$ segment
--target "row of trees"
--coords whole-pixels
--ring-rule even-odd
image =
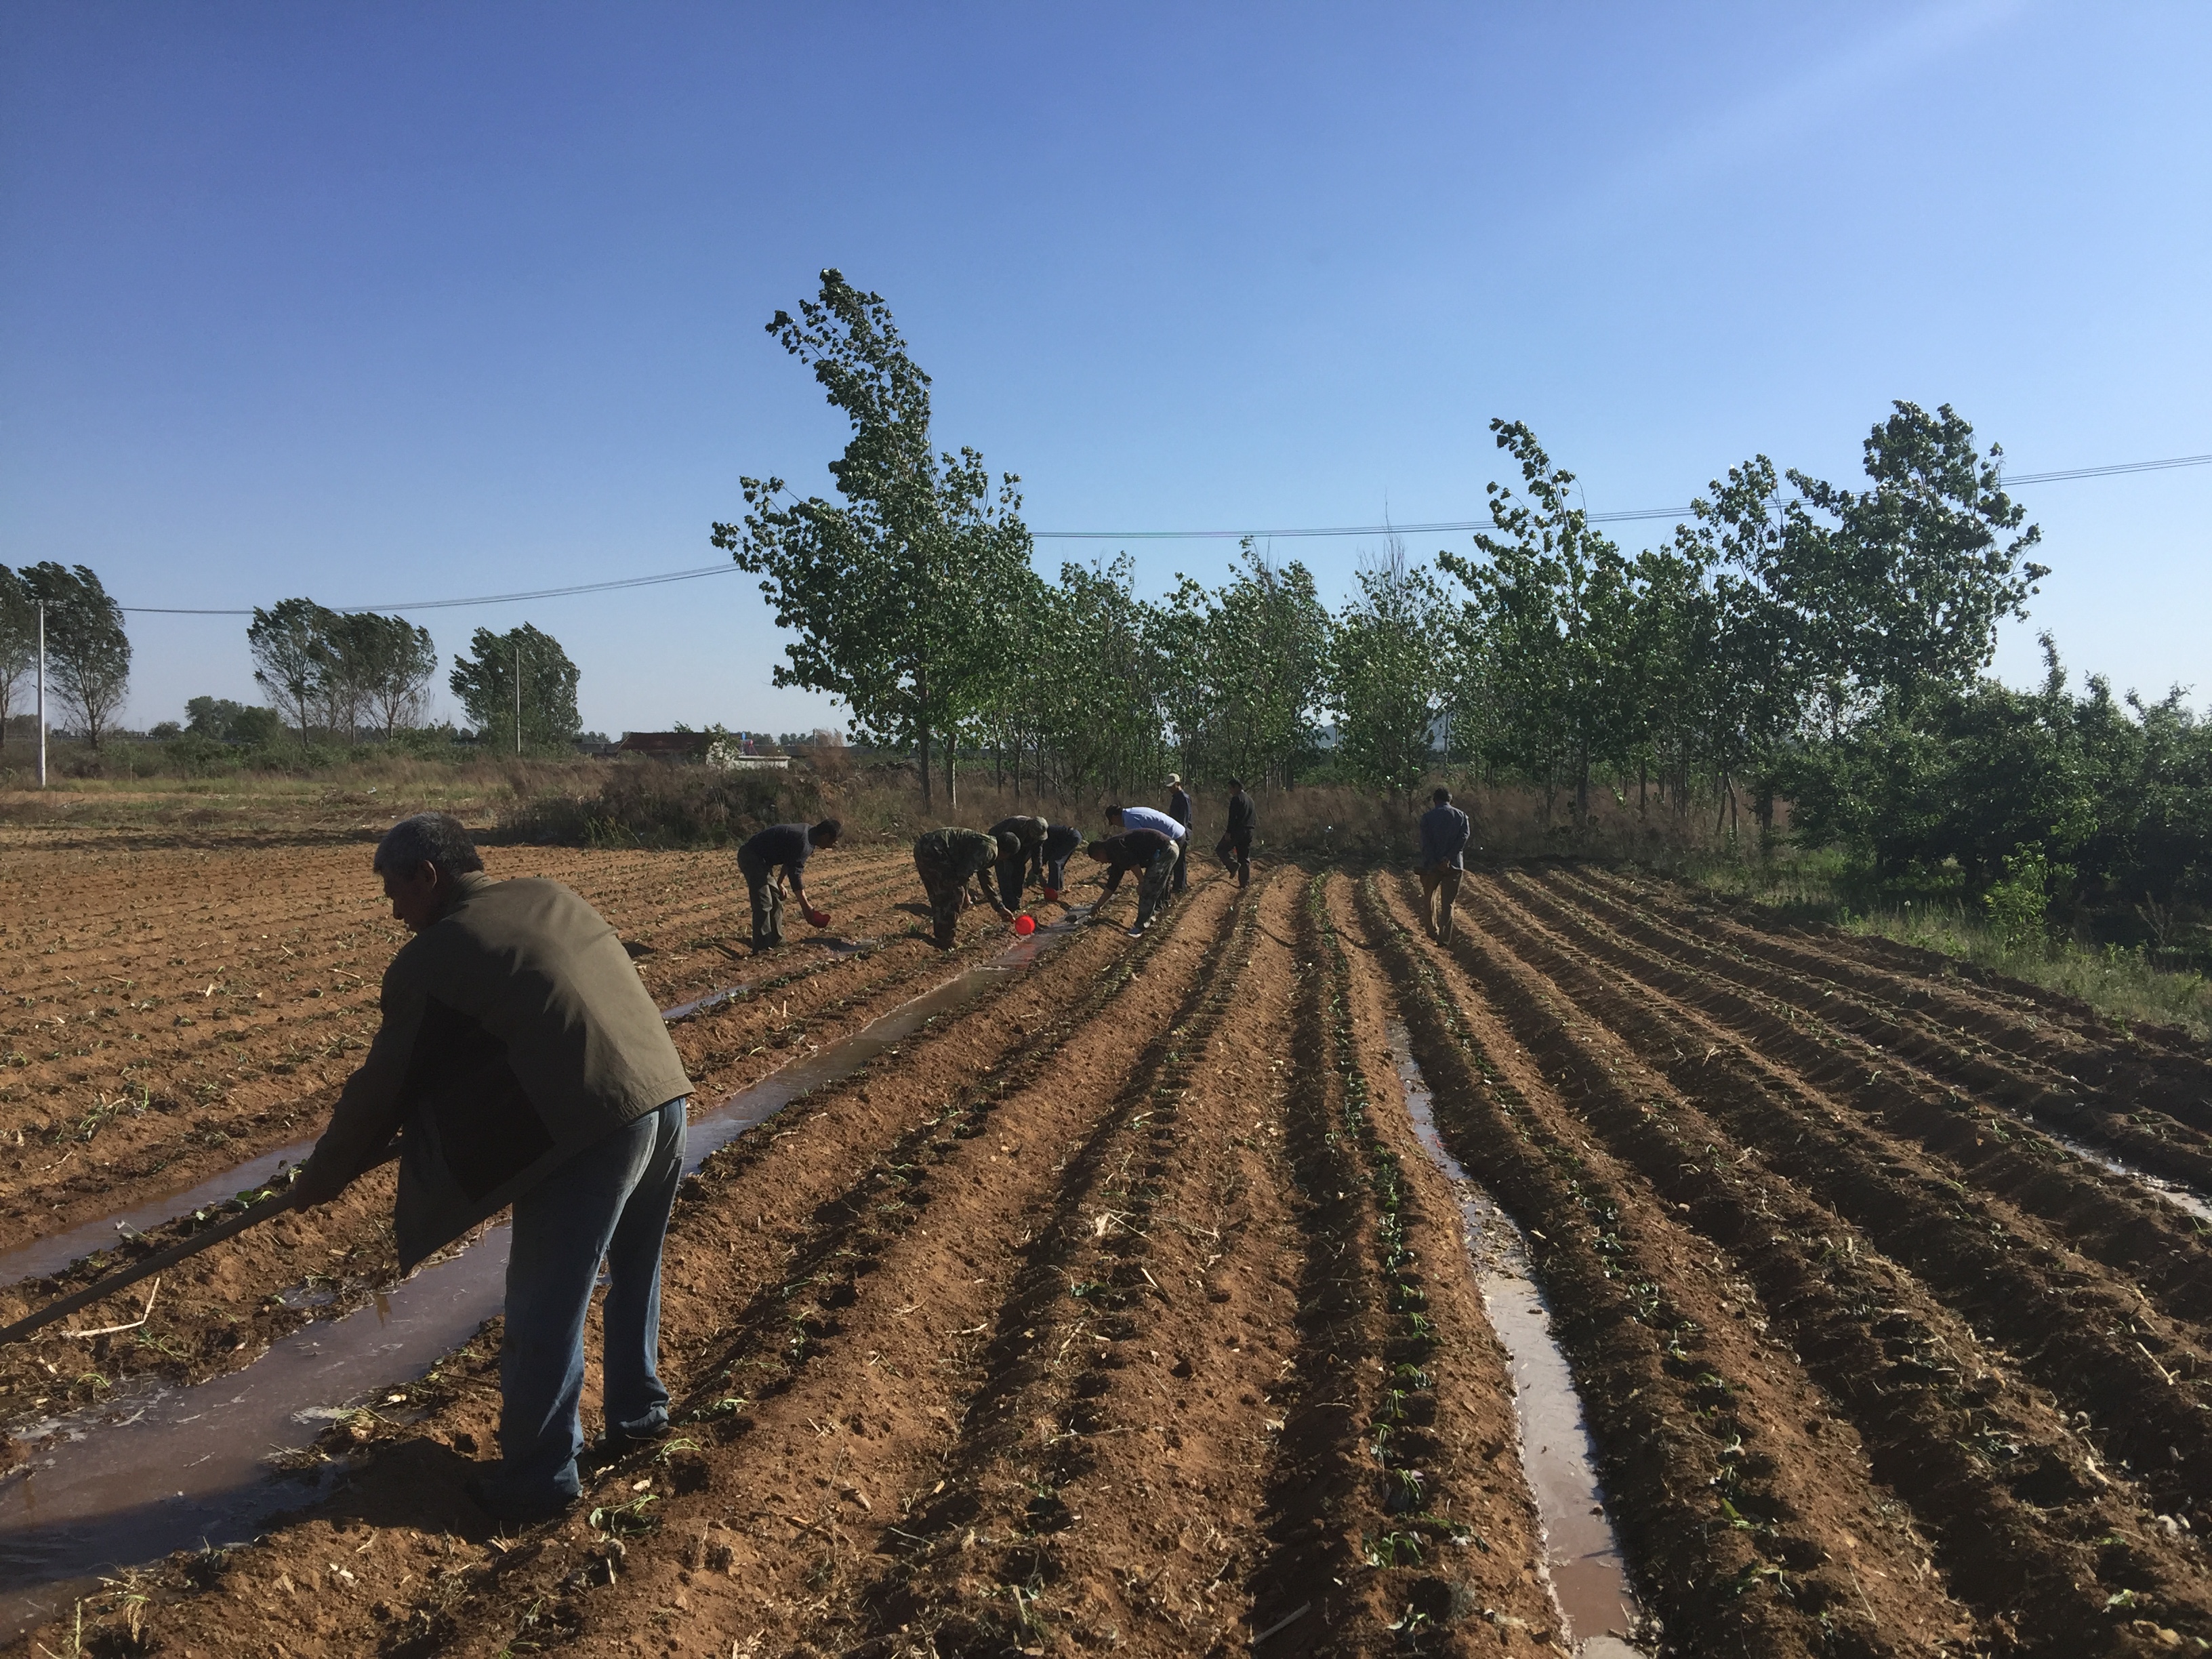
[[[339,612],[301,597],[255,611],[246,635],[256,679],[305,746],[317,730],[354,744],[366,726],[388,741],[422,721],[441,659],[429,629],[380,612]],[[467,654],[455,658],[447,684],[486,743],[495,748],[543,750],[568,746],[581,731],[577,701],[580,672],[556,639],[527,623],[503,633],[478,628]]]
[[[793,496],[779,478],[743,480],[747,516],[712,533],[761,584],[793,641],[776,679],[838,696],[865,738],[921,752],[926,797],[933,789],[931,758],[981,747],[1001,772],[1054,789],[1112,789],[1155,781],[1161,769],[1285,784],[1323,759],[1370,786],[1409,792],[1441,758],[1537,789],[1549,813],[1571,802],[1573,824],[1587,822],[1593,788],[1628,783],[1684,811],[1701,793],[1733,806],[1747,784],[1762,823],[1805,743],[1958,690],[1987,665],[1999,618],[2019,611],[2044,570],[2024,557],[2037,541],[1964,419],[1901,404],[1867,441],[1867,489],[1845,489],[1756,457],[1717,483],[1667,545],[1629,556],[1589,520],[1573,483],[1522,423],[1492,422],[1521,482],[1490,486],[1493,529],[1430,568],[1410,562],[1400,543],[1361,570],[1350,603],[1332,616],[1303,565],[1274,563],[1249,542],[1228,580],[1211,588],[1187,577],[1161,602],[1139,599],[1129,561],[1063,567],[1055,583],[1036,573],[1015,475],[992,477],[977,451],[940,451],[931,434],[930,379],[912,360],[883,299],[827,270],[817,297],[768,325],[850,421],[851,439],[830,470],[840,499]]]
[[[195,698],[189,711],[192,735],[252,748],[273,744],[289,725],[304,746],[318,734],[356,744],[367,729],[389,740],[422,720],[440,658],[428,629],[379,612],[339,612],[301,597],[254,611],[246,633],[256,678],[275,710],[249,708],[226,699]],[[91,568],[46,562],[15,569],[0,564],[0,739],[27,701],[38,649],[42,605],[49,696],[89,744],[97,749],[112,729],[128,696],[132,651],[118,605]],[[576,702],[580,672],[556,639],[527,623],[506,632],[476,629],[468,654],[455,659],[447,684],[488,744],[508,748],[521,748],[546,750],[572,744],[581,729]]]
[[[388,740],[419,720],[441,658],[428,629],[379,612],[338,612],[303,597],[255,611],[246,633],[256,680],[305,744],[315,726],[356,744],[365,723]]]
[[[2176,902],[2212,903],[2212,734],[2176,691],[2154,704],[2117,696],[2101,678],[2069,693],[2051,643],[2046,684],[2026,694],[1984,678],[2002,620],[2023,616],[2042,576],[2038,532],[2002,486],[2002,456],[1953,410],[1898,403],[1865,441],[1863,482],[1844,487],[1755,455],[1713,483],[1662,544],[1630,554],[1590,520],[1576,483],[1522,422],[1492,422],[1515,481],[1488,487],[1492,529],[1424,564],[1394,538],[1333,613],[1306,569],[1248,544],[1218,586],[1182,578],[1163,599],[1139,599],[1128,558],[1037,574],[1014,476],[991,477],[978,453],[934,447],[927,376],[910,359],[884,301],[826,270],[817,298],[769,325],[851,422],[851,441],[830,469],[839,499],[795,498],[779,479],[745,480],[746,517],[713,529],[795,636],[777,681],[834,693],[864,739],[921,752],[927,799],[937,751],[949,795],[955,753],[978,754],[1016,787],[1063,793],[1150,791],[1164,770],[1286,786],[1318,770],[1407,796],[1440,767],[1529,790],[1560,835],[1579,835],[1598,799],[1685,816],[1701,804],[1727,830],[1747,805],[1765,841],[1786,799],[1802,840],[1850,848],[1882,878],[1957,884],[1971,893],[2037,880],[2164,917]]]
[[[856,737],[919,753],[925,800],[933,798],[939,753],[948,801],[955,797],[957,754],[983,744],[1015,779],[1062,789],[1152,783],[1171,752],[1192,772],[1237,769],[1288,784],[1315,738],[1314,690],[1326,659],[1329,618],[1303,567],[1276,567],[1249,547],[1237,574],[1218,590],[1187,581],[1162,605],[1138,600],[1127,560],[1090,568],[1071,563],[1051,585],[1034,571],[1017,475],[994,477],[975,449],[939,450],[931,428],[930,377],[912,361],[882,296],[857,289],[832,269],[797,318],[779,311],[768,327],[851,422],[852,437],[830,469],[841,500],[792,495],[781,478],[743,478],[745,517],[713,526],[713,540],[761,582],[779,623],[794,635],[775,682],[832,693],[848,707]]]

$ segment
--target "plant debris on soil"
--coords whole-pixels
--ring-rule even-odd
[[[684,1186],[666,1248],[662,1354],[678,1420],[669,1440],[593,1468],[569,1516],[502,1532],[464,1487],[496,1454],[498,1326],[364,1400],[315,1401],[323,1427],[272,1461],[325,1476],[314,1498],[253,1537],[96,1571],[9,1650],[63,1654],[894,1656],[1565,1653],[1601,1634],[1563,1622],[1520,1456],[1512,1377],[1462,1241],[1459,1199],[1407,1118],[1389,1032],[1401,1024],[1451,1155],[1521,1225],[1592,1437],[1605,1503],[1645,1619],[1613,1634],[1647,1655],[2113,1655],[2212,1652],[2212,1289],[2206,1224],[2128,1172],[2212,1187],[2212,1057],[2177,1033],[2116,1032],[2080,1007],[1875,940],[1796,927],[1624,871],[1553,864],[1469,872],[1453,942],[1431,939],[1404,872],[1277,864],[1243,890],[1206,873],[1143,937],[1087,927],[713,1155]],[[356,847],[155,849],[11,847],[0,896],[0,1252],[149,1206],[313,1136],[375,1020],[376,981],[398,939]],[[554,875],[601,908],[664,1008],[744,988],[672,1026],[704,1107],[885,1014],[1009,942],[988,913],[970,913],[950,958],[918,934],[921,892],[902,851],[833,854],[810,873],[848,951],[811,935],[758,958],[729,854],[489,848],[491,873]],[[249,1232],[70,1322],[0,1353],[0,1419],[15,1432],[69,1410],[84,1434],[135,1387],[246,1371],[278,1336],[361,1305],[391,1278],[388,1171],[331,1206]],[[0,1291],[3,1321],[212,1218],[204,1206]]]

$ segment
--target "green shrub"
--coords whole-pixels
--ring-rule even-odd
[[[2049,862],[2041,846],[2030,844],[2020,848],[2003,860],[2003,876],[1984,891],[1981,901],[1992,931],[2007,951],[2022,951],[2046,939],[2053,899],[2070,880],[2073,872],[2067,866]]]

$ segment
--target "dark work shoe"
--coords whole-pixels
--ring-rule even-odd
[[[494,1476],[471,1479],[465,1484],[468,1497],[491,1518],[506,1526],[525,1526],[556,1518],[567,1513],[578,1502],[577,1495],[557,1492],[516,1494],[502,1487]]]
[[[611,1462],[633,1451],[660,1443],[669,1437],[672,1428],[665,1419],[644,1428],[631,1428],[611,1424],[589,1449],[586,1456],[595,1464]]]

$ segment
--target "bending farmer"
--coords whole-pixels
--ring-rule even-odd
[[[841,832],[841,821],[832,818],[810,827],[797,823],[779,824],[759,831],[742,846],[738,855],[738,866],[748,885],[751,908],[753,950],[758,951],[783,944],[781,881],[787,878],[799,909],[816,927],[827,926],[830,917],[811,908],[804,892],[803,869],[812,850],[834,846]]]
[[[658,1375],[661,1247],[684,1161],[688,1079],[665,1027],[614,930],[574,891],[547,879],[489,880],[463,825],[441,813],[404,819],[386,836],[374,858],[394,915],[416,935],[398,951],[382,980],[382,1025],[292,1189],[302,1206],[335,1199],[398,1130],[402,1137],[395,1222],[401,1272],[511,1203],[514,1210],[501,1363],[501,1468],[470,1490],[495,1519],[517,1523],[556,1515],[577,1497],[585,1322],[602,1258],[609,1268],[602,1349],[607,1451],[664,1435],[669,1396]]]
[[[925,832],[914,844],[914,860],[931,907],[934,940],[940,948],[950,948],[954,943],[958,915],[967,901],[968,884],[974,881],[984,898],[1002,920],[1011,920],[1012,912],[991,890],[988,877],[1002,857],[1000,839],[981,831],[959,828],[944,828]]]
[[[1466,812],[1452,805],[1450,790],[1439,786],[1432,793],[1433,805],[1419,819],[1420,863],[1419,874],[1423,893],[1424,925],[1438,940],[1448,942],[1453,936],[1452,908],[1464,873],[1463,854],[1471,839],[1471,824]],[[1441,906],[1433,920],[1431,916],[1431,902],[1441,894]]]
[[[1053,825],[1048,829],[1042,849],[1044,896],[1048,902],[1059,902],[1064,886],[1067,860],[1085,843],[1085,836],[1079,829],[1067,825]]]
[[[1051,826],[1042,817],[1014,816],[998,821],[988,831],[998,842],[1001,852],[995,869],[1000,896],[1004,904],[1011,908],[1021,904],[1023,893],[1033,876],[1042,872],[1044,845]]]
[[[1109,866],[1103,890],[1091,908],[1092,921],[1102,921],[1104,907],[1117,890],[1125,872],[1139,871],[1137,914],[1130,935],[1141,934],[1165,898],[1176,865],[1176,843],[1164,833],[1152,829],[1136,829],[1093,842],[1085,849],[1091,857]]]

